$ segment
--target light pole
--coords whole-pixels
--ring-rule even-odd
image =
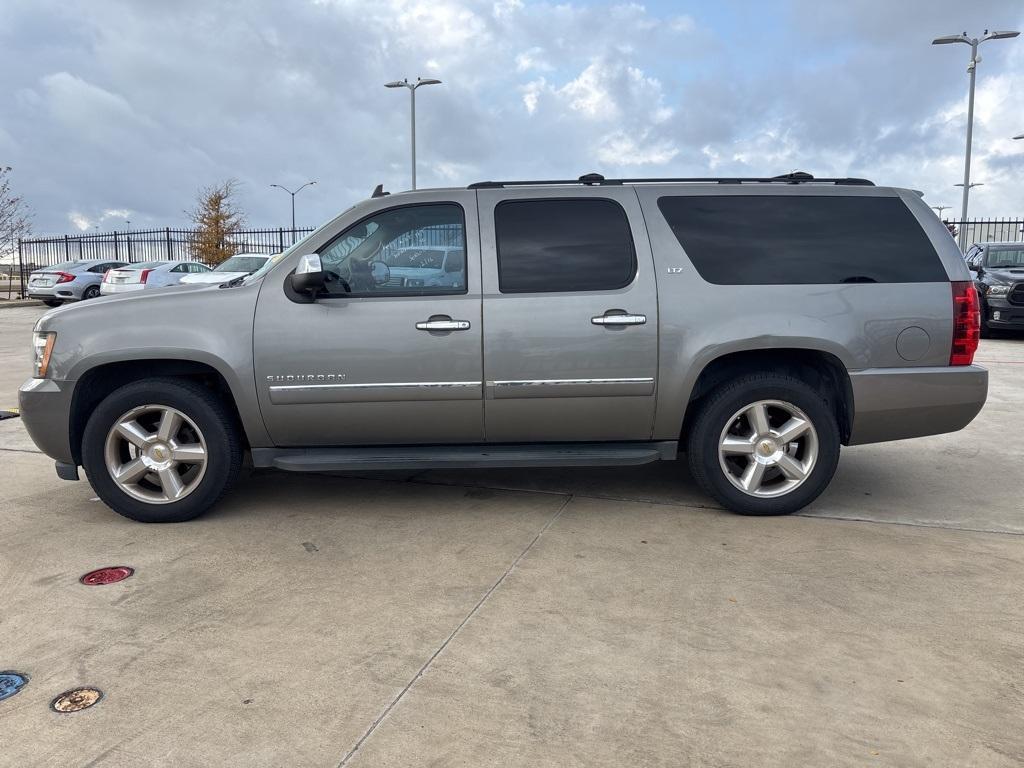
[[[308,186],[315,185],[317,181],[309,181],[293,191],[279,184],[272,184],[269,186],[279,188],[291,195],[291,230],[292,242],[295,243],[296,231],[295,208],[295,196],[303,189]]]
[[[415,111],[415,93],[417,88],[426,85],[441,84],[441,80],[429,78],[426,79],[418,77],[415,83],[410,83],[407,78],[400,81],[394,81],[386,83],[384,87],[391,88],[397,88],[404,87],[409,89],[411,98],[411,173],[412,189],[416,190],[416,134]]]
[[[987,40],[1013,38],[1021,34],[1017,31],[996,31],[990,32],[986,29],[981,39],[968,37],[966,32],[956,35],[949,35],[938,37],[932,41],[932,45],[939,45],[957,43],[963,43],[971,46],[971,56],[967,71],[970,76],[964,177],[963,185],[963,191],[961,221],[966,223],[968,210],[969,191],[971,187],[970,178],[970,168],[972,141],[976,70],[977,65],[980,60],[978,56],[978,46]],[[961,250],[963,250],[966,240],[966,227],[961,225]]]
[[[932,209],[936,211],[939,218],[941,219],[942,215],[942,211],[946,209],[951,208],[951,206],[943,205],[937,206],[931,206]]]

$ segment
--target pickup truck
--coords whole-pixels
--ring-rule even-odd
[[[719,504],[740,514],[790,514],[815,500],[831,481],[842,447],[960,430],[977,415],[987,396],[987,371],[972,364],[979,337],[979,300],[964,259],[946,229],[915,192],[848,178],[820,179],[797,173],[770,178],[608,179],[593,173],[572,180],[494,182],[373,196],[341,214],[252,274],[215,285],[104,298],[47,312],[34,328],[35,375],[20,388],[21,415],[34,442],[55,461],[58,477],[77,481],[81,466],[99,497],[116,512],[138,521],[165,522],[192,519],[214,505],[235,481],[246,454],[254,466],[301,472],[439,468],[633,465],[685,456],[691,476]],[[434,243],[461,254],[447,258],[445,281],[397,280],[388,260],[411,246]]]

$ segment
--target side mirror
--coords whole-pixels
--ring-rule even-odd
[[[325,275],[319,254],[314,253],[302,256],[294,272],[290,277],[292,289],[297,293],[309,295],[313,297],[325,286]]]

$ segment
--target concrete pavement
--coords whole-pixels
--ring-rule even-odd
[[[368,477],[251,473],[216,511],[191,524],[147,527],[122,519],[97,502],[88,484],[60,482],[14,420],[0,422],[0,590],[0,668],[30,674],[29,686],[0,705],[0,765],[188,766],[637,765],[1020,766],[1024,761],[1024,536],[1024,417],[1021,410],[1024,339],[985,340],[979,356],[993,372],[991,400],[975,424],[955,435],[845,450],[832,488],[806,512],[790,518],[739,518],[716,509],[693,487],[681,462],[614,470],[521,470],[384,474]],[[0,314],[0,397],[10,397],[29,372],[28,333],[40,311],[11,308]],[[92,709],[62,716],[47,709],[52,697],[79,684],[100,687],[106,697]],[[84,587],[76,579],[95,567],[125,564],[137,568],[134,577],[113,586]]]

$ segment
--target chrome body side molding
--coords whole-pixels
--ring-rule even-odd
[[[604,378],[507,380],[487,381],[487,398],[500,399],[564,397],[599,397],[650,396],[654,394],[655,382],[654,377],[639,377],[635,378]]]

